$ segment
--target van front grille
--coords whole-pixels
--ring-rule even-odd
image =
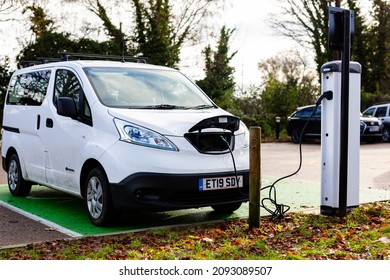
[[[234,135],[230,132],[201,132],[197,133],[187,133],[183,136],[201,153],[206,153],[217,154],[228,153],[230,148],[232,152],[234,149]]]

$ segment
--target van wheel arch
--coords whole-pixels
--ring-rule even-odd
[[[6,155],[6,166],[8,166],[10,158],[13,154],[15,154],[19,156],[15,148],[14,147],[10,147],[7,152]]]
[[[4,171],[8,172],[7,171],[10,162],[11,156],[15,154],[18,158],[20,161],[20,156],[15,147],[12,146],[8,148],[5,159],[4,164]],[[24,171],[23,170],[22,166],[20,166],[22,170],[20,171]]]
[[[81,170],[80,177],[80,184],[79,182],[80,188],[80,194],[84,200],[85,196],[86,189],[85,188],[85,187],[88,174],[93,168],[98,167],[100,167],[104,172],[104,168],[103,167],[97,160],[93,159],[88,159],[84,164]]]

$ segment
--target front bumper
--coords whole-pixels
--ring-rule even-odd
[[[130,209],[158,211],[184,209],[204,207],[237,202],[247,202],[249,198],[249,170],[236,172],[238,176],[243,175],[243,187],[239,188],[228,189],[207,191],[199,191],[198,183],[200,178],[210,177],[210,178],[230,176],[235,176],[234,172],[217,173],[207,174],[172,174],[150,173],[137,173],[128,177],[121,182],[114,184],[110,184],[113,204],[116,209]]]

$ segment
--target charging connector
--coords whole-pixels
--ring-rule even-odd
[[[319,106],[324,98],[328,100],[332,100],[333,98],[333,92],[329,90],[330,91],[326,91],[317,99],[316,104],[316,106]]]

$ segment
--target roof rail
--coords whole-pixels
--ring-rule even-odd
[[[93,54],[75,53],[61,52],[59,58],[37,57],[35,61],[31,60],[21,61],[20,64],[23,67],[25,67],[37,65],[44,64],[52,62],[75,60],[82,58],[91,58],[109,60],[119,60],[123,62],[130,61],[135,61],[139,63],[146,63],[146,57],[121,56],[119,55],[105,55]],[[71,57],[76,58],[74,59],[70,59]]]
[[[51,62],[57,62],[62,60],[59,58],[53,58],[37,57],[35,61],[33,60],[26,60],[20,61],[20,65],[23,67],[27,67],[36,65],[45,64]]]
[[[74,53],[62,52],[61,51],[60,56],[61,61],[68,61],[70,57],[81,58],[94,58],[112,60],[119,60],[123,62],[130,60],[131,61],[135,61],[139,63],[146,63],[146,57],[123,56],[117,55],[106,55],[94,54]]]

